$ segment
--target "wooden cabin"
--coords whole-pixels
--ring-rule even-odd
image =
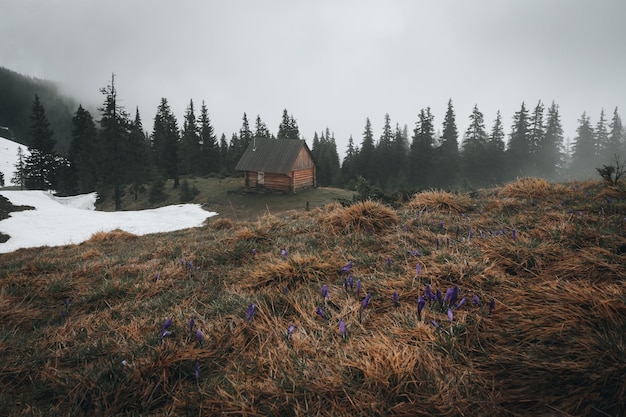
[[[295,192],[299,190],[316,186],[316,169],[311,152],[304,140],[294,139],[278,139],[254,138],[237,164],[235,170],[244,172],[245,185],[249,187],[263,188],[291,192]]]

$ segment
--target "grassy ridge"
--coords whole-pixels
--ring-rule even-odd
[[[499,189],[459,195],[436,191],[419,194],[398,210],[371,201],[346,207],[334,203],[306,212],[294,210],[248,222],[214,218],[203,228],[139,237],[120,232],[98,234],[82,245],[17,251],[0,257],[0,385],[0,415],[212,415],[229,413],[239,415],[623,415],[626,401],[626,274],[623,251],[626,240],[626,203],[624,191],[596,183],[554,184],[527,178]],[[418,300],[428,286],[443,299],[428,299],[418,315]],[[341,270],[350,260],[354,266],[347,272]],[[398,292],[399,306],[394,306],[393,293]],[[321,295],[326,284],[329,297]]]

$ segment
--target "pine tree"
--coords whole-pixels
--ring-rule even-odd
[[[129,127],[130,123],[126,111],[117,103],[117,92],[115,86],[115,77],[112,73],[111,83],[106,87],[100,90],[105,97],[104,105],[99,109],[102,115],[100,122],[101,127],[99,141],[101,145],[100,150],[100,158],[99,167],[101,167],[101,177],[105,185],[112,186],[114,190],[114,198],[115,210],[118,211],[122,209],[121,201],[123,185],[126,183],[128,175],[128,143]]]
[[[556,179],[560,168],[562,165],[562,155],[563,133],[562,125],[560,119],[558,106],[553,101],[548,110],[545,131],[542,140],[538,143],[538,147],[535,159],[537,170],[537,174],[547,179]]]
[[[376,162],[378,169],[378,180],[381,185],[389,189],[389,182],[392,173],[393,159],[393,149],[394,133],[391,126],[391,122],[389,114],[385,114],[382,134],[376,147]]]
[[[265,123],[261,120],[260,115],[257,115],[256,121],[255,124],[255,131],[254,136],[258,138],[271,138],[271,135]]]
[[[437,175],[437,185],[442,186],[450,186],[455,184],[458,180],[459,164],[459,153],[458,132],[455,120],[455,114],[453,106],[452,99],[449,99],[446,113],[443,124],[443,131],[441,139],[441,144],[437,149],[437,165],[436,169]]]
[[[162,98],[155,117],[152,136],[152,146],[156,167],[160,174],[169,179],[174,179],[174,188],[177,188],[180,180],[179,175],[179,134],[177,122],[175,117],[171,111],[166,98]]]
[[[325,134],[323,133],[319,136],[315,133],[314,137],[318,137],[317,143],[314,147],[315,151],[311,151],[317,167],[317,183],[322,186],[340,185],[341,181],[341,173],[339,163],[339,158],[334,137],[330,132],[328,128],[326,128]]]
[[[72,173],[74,177],[71,181],[75,182],[78,193],[87,193],[95,190],[101,170],[97,163],[97,156],[99,152],[98,134],[94,120],[89,112],[80,105],[77,110],[72,119],[72,138],[69,149],[68,156],[72,169]]]
[[[521,176],[525,176],[529,174],[531,162],[530,127],[528,112],[523,101],[520,110],[514,114],[510,137],[509,145],[506,152],[507,164],[507,178],[512,179]]]
[[[25,159],[23,151],[20,145],[17,152],[17,160],[15,166],[15,171],[14,175],[11,179],[11,183],[15,185],[20,187],[20,191],[24,189],[26,185],[26,174]]]
[[[277,139],[300,139],[299,129],[296,121],[292,115],[289,115],[286,109],[284,108],[281,122],[278,129]]]
[[[433,158],[434,154],[434,116],[431,114],[430,107],[420,110],[419,116],[419,120],[416,124],[410,149],[409,160],[409,167],[407,183],[412,186],[423,187],[432,186],[434,181],[434,172],[435,162]]]
[[[574,140],[574,149],[572,157],[572,171],[575,176],[590,177],[595,173],[596,163],[595,150],[596,150],[594,134],[589,117],[584,112],[578,121],[579,125],[577,129],[577,136]]]
[[[407,176],[407,163],[409,150],[408,137],[408,129],[405,124],[401,129],[399,124],[396,124],[394,139],[391,149],[391,158],[389,162],[390,168],[390,177],[388,181],[388,185],[391,189],[400,190],[404,189],[408,186],[406,182]]]
[[[498,109],[496,116],[487,144],[486,157],[486,165],[490,167],[491,175],[490,182],[494,184],[500,184],[504,179],[504,177],[505,135],[500,111]]]
[[[375,156],[375,147],[370,119],[367,117],[365,129],[363,133],[363,139],[361,143],[360,150],[356,159],[356,170],[357,178],[360,176],[373,183],[377,178],[377,170]]]
[[[229,152],[229,148],[225,133],[224,135],[222,133],[219,144],[219,149],[220,175],[224,175],[229,172],[228,169],[228,164],[230,159]]]
[[[200,175],[202,163],[201,143],[198,125],[195,114],[193,99],[190,102],[186,110],[183,121],[183,127],[181,132],[180,149],[180,175]]]
[[[135,200],[138,200],[138,194],[143,184],[150,180],[150,176],[152,168],[149,138],[144,130],[139,110],[140,109],[136,108],[135,117],[131,123],[129,128],[128,153],[127,157],[128,159],[128,181],[131,185]]]
[[[613,155],[608,152],[609,142],[609,134],[607,130],[607,123],[605,114],[604,109],[601,109],[600,117],[596,125],[595,132],[595,147],[597,158],[597,164],[607,164],[611,162]]]
[[[226,169],[226,159],[222,165],[221,149],[216,137],[213,126],[211,124],[207,107],[203,100],[201,108],[199,122],[199,138],[201,145],[201,163],[199,171],[201,175],[206,175],[210,173],[219,173],[222,169]],[[227,143],[225,149],[227,157],[228,150]],[[225,135],[224,137],[224,142],[226,142]]]
[[[346,154],[342,162],[341,169],[342,177],[344,186],[348,186],[348,188],[353,188],[353,185],[357,178],[356,163],[358,155],[358,148],[355,147],[352,135],[350,135],[347,147]]]
[[[25,171],[26,175],[25,182],[26,188],[33,189],[50,189],[55,187],[55,171],[57,167],[55,157],[53,153],[55,144],[53,133],[45,113],[45,110],[39,99],[38,95],[35,95],[35,99],[32,108],[31,121],[29,150],[30,154],[25,160]]]
[[[540,144],[544,141],[545,130],[543,118],[544,112],[544,107],[540,99],[529,119],[529,175],[538,175],[537,161]]]
[[[468,180],[471,185],[480,186],[486,185],[489,181],[489,177],[486,152],[487,148],[487,134],[485,130],[484,117],[475,104],[471,115],[469,117],[470,123],[464,137],[461,159],[461,163],[463,177]]]
[[[605,154],[610,156],[612,158],[616,156],[620,157],[620,160],[625,160],[626,154],[625,156],[626,150],[624,144],[624,131],[621,119],[618,113],[618,108],[616,107],[613,113],[613,117],[609,127],[610,131],[606,150]]]

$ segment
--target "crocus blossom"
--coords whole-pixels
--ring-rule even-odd
[[[467,297],[463,297],[465,298],[462,298],[456,306],[455,308],[457,309],[463,306],[467,301]]]
[[[418,262],[418,264],[416,264],[416,274],[419,275],[421,274],[421,266]]]
[[[453,313],[451,309],[449,307],[447,313],[447,314],[451,324],[453,323]]]
[[[195,324],[195,322],[193,318],[191,318],[189,322],[189,328],[190,332],[193,331],[193,328]]]
[[[477,306],[480,306],[481,304],[479,297],[475,294],[474,296],[473,294],[473,298],[472,303]]]
[[[399,295],[397,291],[394,291],[393,296],[394,307],[397,308],[398,308],[399,304]]]
[[[489,304],[489,314],[493,313],[492,312],[495,308],[495,301],[496,300],[492,299]]]
[[[196,332],[196,337],[200,345],[202,345],[203,341],[203,335],[200,329],[197,329]]]
[[[325,299],[329,298],[328,290],[328,286],[327,285],[323,285],[321,291],[323,299]]]
[[[171,326],[172,322],[172,318],[168,318],[163,324],[162,326],[161,333],[163,333]]]
[[[426,285],[424,293],[425,293],[426,299],[430,301],[435,299],[435,297],[432,292],[430,284]]]
[[[194,369],[194,373],[195,375],[196,381],[198,381],[200,377],[200,366],[198,361],[196,361]]]
[[[347,273],[352,267],[354,262],[350,261],[340,270]]]
[[[436,291],[436,298],[438,302],[439,303],[441,308],[443,308],[443,299],[441,291],[438,288]]]
[[[254,303],[250,305],[247,311],[247,320],[249,323],[255,313],[256,307]]]
[[[326,317],[326,316],[321,306],[318,306],[316,310],[316,314],[317,314],[321,317],[325,319]]]
[[[371,298],[371,294],[369,293],[368,292],[362,302],[362,309],[364,310],[367,306]]]
[[[342,318],[341,320],[340,318],[339,325],[340,332],[342,336],[342,338],[346,339],[345,338],[345,331],[346,333],[345,323]]]
[[[290,324],[290,326],[288,328],[288,339],[291,339],[291,337],[295,328],[294,324]]]
[[[426,303],[426,302],[423,296],[419,296],[418,301],[418,318],[421,318],[421,313]]]
[[[281,254],[281,256],[283,259],[287,259],[286,258],[288,254],[288,253],[287,249],[282,249]]]

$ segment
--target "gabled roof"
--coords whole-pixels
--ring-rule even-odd
[[[250,144],[235,167],[235,170],[240,171],[262,172],[286,174],[291,172],[301,150],[304,146],[310,156],[310,151],[304,140],[294,139],[278,139],[256,138]]]

